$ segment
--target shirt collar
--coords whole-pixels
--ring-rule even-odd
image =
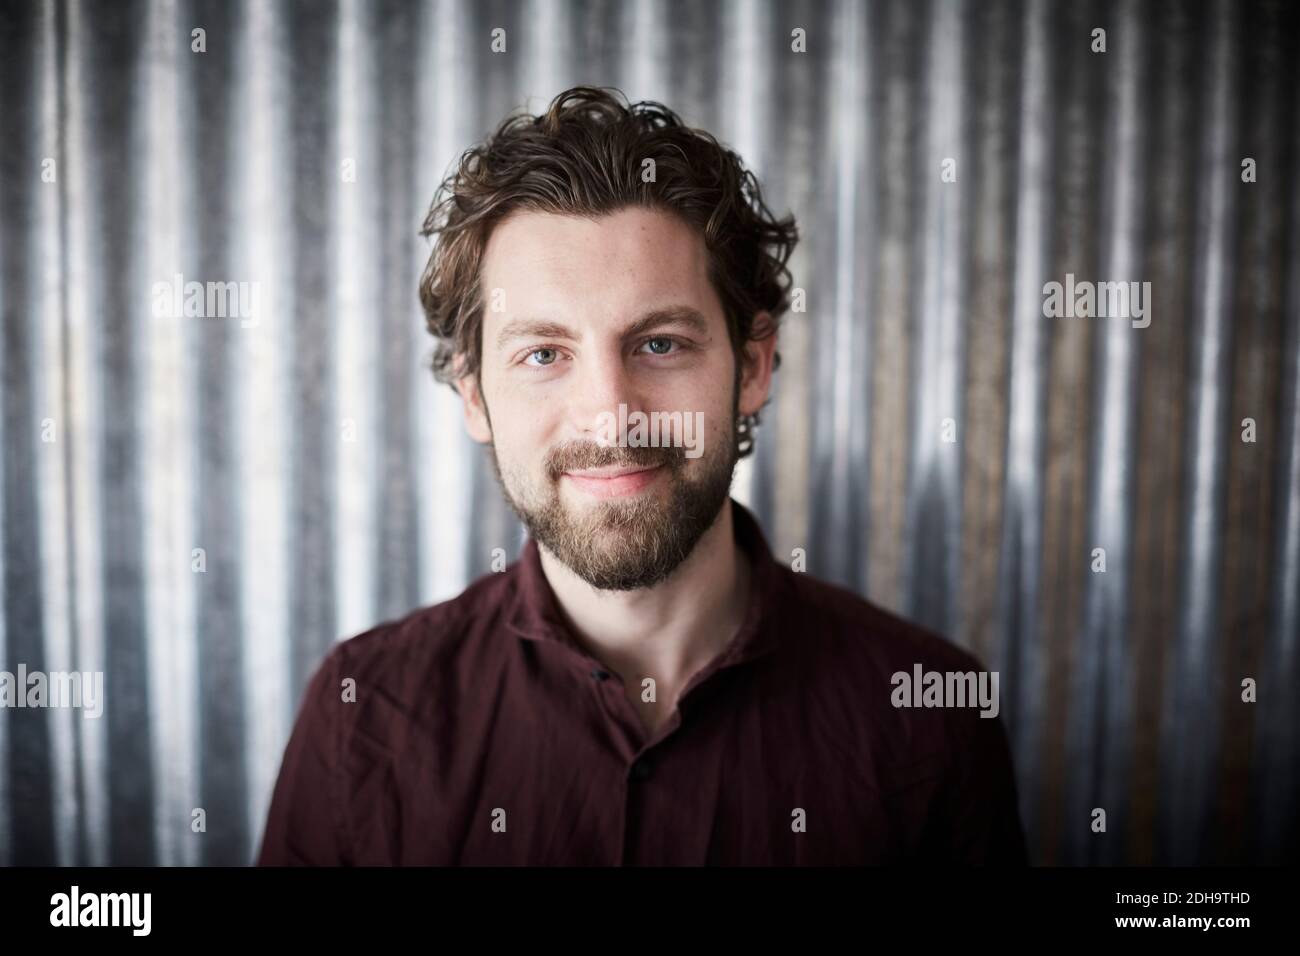
[[[789,583],[782,567],[776,563],[757,521],[744,506],[730,498],[735,541],[751,560],[750,590],[746,615],[736,635],[721,653],[717,662],[718,669],[753,659],[774,649],[781,630],[779,610],[787,598]],[[514,567],[516,583],[512,605],[506,616],[506,625],[521,638],[564,645],[585,657],[590,656],[577,641],[565,620],[557,599],[544,574],[537,542],[529,537]]]

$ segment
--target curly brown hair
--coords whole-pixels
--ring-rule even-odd
[[[630,104],[618,89],[577,86],[556,96],[542,115],[516,114],[507,118],[487,140],[465,151],[437,190],[420,234],[436,240],[418,286],[428,329],[437,341],[431,366],[437,380],[448,383],[479,371],[484,303],[480,283],[481,262],[492,228],[512,212],[523,210],[569,215],[600,216],[632,205],[673,211],[703,236],[710,258],[709,275],[723,306],[739,375],[743,343],[772,335],[790,304],[791,274],[786,264],[799,237],[793,215],[777,221],[765,205],[757,180],[737,155],[705,131],[687,127],[674,112],[653,100]],[[751,452],[755,414],[739,422],[741,457]],[[643,181],[644,160],[654,160],[655,181]],[[755,322],[760,312],[768,312],[771,321]]]

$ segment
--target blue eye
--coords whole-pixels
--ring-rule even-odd
[[[670,354],[672,347],[677,344],[673,339],[665,336],[659,336],[646,340],[644,346],[650,346],[651,354],[662,355]]]
[[[542,348],[532,351],[526,358],[526,363],[541,366],[547,366],[553,363],[557,355],[556,350],[549,348]],[[538,357],[538,362],[531,361],[534,357]]]

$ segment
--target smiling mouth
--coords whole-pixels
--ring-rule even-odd
[[[561,475],[577,488],[595,497],[612,497],[633,494],[645,489],[657,479],[663,470],[662,464],[648,467],[638,466],[621,466],[566,472]]]

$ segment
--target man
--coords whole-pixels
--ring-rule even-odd
[[[544,115],[514,117],[463,159],[436,196],[424,229],[437,240],[421,283],[421,300],[437,344],[434,371],[460,391],[471,436],[488,446],[503,492],[531,535],[517,562],[472,584],[461,596],[335,645],[312,679],[285,754],[259,858],[262,864],[707,864],[1020,863],[1025,854],[1006,739],[997,716],[965,706],[914,707],[912,695],[896,693],[900,673],[975,675],[981,668],[971,656],[847,592],[777,563],[752,515],[728,497],[734,466],[748,450],[776,368],[777,321],[787,308],[795,223],[773,220],[738,156],[656,104],[631,106],[607,91],[580,87],[560,95]]]

